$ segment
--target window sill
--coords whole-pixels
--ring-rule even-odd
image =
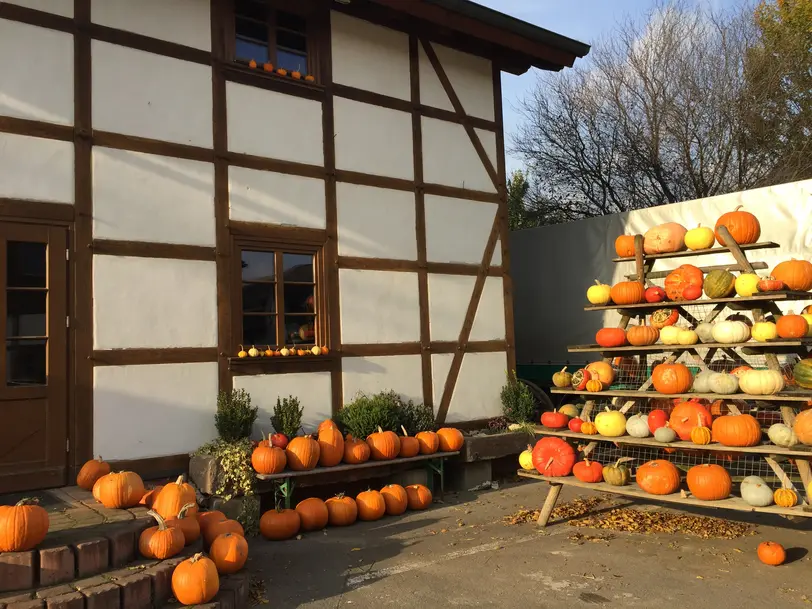
[[[282,356],[247,358],[232,357],[228,358],[229,371],[236,375],[251,375],[274,374],[296,372],[313,372],[332,371],[337,365],[339,358],[331,352],[327,355]]]
[[[325,96],[325,87],[316,81],[312,82],[294,79],[290,75],[284,76],[280,75],[275,72],[267,72],[260,66],[251,69],[246,63],[235,61],[221,63],[221,67],[227,80],[238,83],[306,98],[322,101]]]

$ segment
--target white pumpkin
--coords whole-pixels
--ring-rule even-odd
[[[637,438],[646,438],[651,434],[648,425],[648,415],[644,415],[641,413],[637,413],[629,418],[626,422],[626,432],[631,436]]]
[[[714,324],[712,331],[712,336],[715,342],[726,344],[741,343],[746,342],[750,337],[750,329],[748,325],[741,321],[733,321],[727,320]]]
[[[749,370],[742,373],[739,379],[739,385],[742,391],[750,395],[773,395],[783,390],[785,385],[783,377],[780,372],[772,370]]]
[[[594,422],[599,435],[609,437],[618,437],[624,435],[626,428],[626,419],[623,413],[611,410],[607,407],[604,411],[600,413],[596,416]]]
[[[707,343],[714,342],[712,331],[714,326],[708,322],[702,322],[697,326],[695,330],[699,338],[702,343]]]
[[[742,499],[749,505],[756,507],[765,507],[773,504],[773,492],[763,479],[757,476],[748,476],[741,482],[740,491]]]
[[[692,387],[692,391],[698,393],[709,393],[711,392],[709,384],[710,378],[717,373],[709,370],[699,371],[694,378]]]
[[[655,440],[665,443],[670,443],[676,440],[677,436],[675,431],[669,427],[664,426],[655,430],[654,435]]]
[[[708,382],[709,390],[714,393],[727,395],[736,393],[739,388],[739,380],[735,375],[727,373],[713,373]]]
[[[683,345],[693,345],[698,343],[699,339],[698,335],[694,330],[688,329],[680,329],[680,330],[677,336],[678,344]]]
[[[660,330],[660,339],[663,344],[668,345],[675,345],[679,344],[678,339],[681,329],[675,326],[666,326]]]
[[[782,423],[775,423],[768,430],[768,436],[771,442],[776,445],[781,447],[790,448],[798,444],[799,440],[794,431],[788,426]]]

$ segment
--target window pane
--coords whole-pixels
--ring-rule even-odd
[[[281,11],[277,11],[276,15],[278,27],[296,31],[304,33],[306,30],[306,19],[298,15]]]
[[[268,315],[266,316],[243,316],[243,334],[242,343],[247,350],[251,345],[262,346],[270,345],[277,346],[276,333],[276,315]]]
[[[261,0],[236,0],[235,15],[249,17],[260,20],[265,21],[267,20],[267,4]]]
[[[277,49],[277,66],[285,69],[291,72],[296,71],[305,74],[307,73],[307,56],[305,55],[294,53],[280,49]]]
[[[46,287],[46,258],[47,246],[43,243],[19,242],[8,241],[7,246],[7,287]]]
[[[40,340],[14,341],[6,341],[6,383],[10,386],[33,385],[47,385],[46,364],[46,339]]]
[[[314,256],[309,254],[303,254],[283,253],[284,282],[299,282],[314,283],[313,274],[313,268]]]
[[[262,45],[252,42],[244,40],[238,38],[236,41],[235,50],[235,58],[243,60],[250,61],[251,59],[255,60],[258,64],[262,64],[268,62],[268,49],[267,45]]]
[[[275,255],[273,252],[255,251],[250,251],[242,250],[242,279],[245,281],[273,281],[275,277]]]
[[[285,316],[285,330],[288,344],[315,344],[315,326],[316,320],[315,316]]]
[[[294,33],[284,30],[277,30],[277,46],[292,51],[298,51],[302,53],[307,53],[307,41],[304,35]]]
[[[271,283],[244,283],[242,287],[242,302],[243,312],[262,313],[272,313],[276,312],[275,297],[275,284]]]
[[[284,304],[286,313],[315,313],[314,300],[314,285],[303,285],[291,284],[283,284],[284,294]]]
[[[10,338],[26,336],[46,336],[46,308],[47,290],[28,291],[7,290],[7,297],[6,337]]]

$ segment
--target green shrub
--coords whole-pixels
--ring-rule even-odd
[[[434,413],[432,408],[423,404],[416,404],[411,400],[406,401],[400,400],[398,406],[400,423],[406,430],[409,435],[413,436],[422,431],[435,431],[436,427]]]
[[[334,418],[336,423],[344,434],[348,433],[355,437],[364,439],[380,427],[385,430],[398,432],[400,428],[399,398],[393,391],[369,395],[359,392],[353,401],[343,407]]]
[[[303,410],[298,399],[292,396],[285,398],[278,398],[271,418],[271,422],[275,431],[283,434],[292,439],[300,431]]]
[[[215,426],[220,437],[227,442],[234,442],[251,436],[253,427],[258,415],[258,407],[252,407],[250,395],[243,389],[233,389],[229,392],[222,391],[218,394],[217,405],[217,411],[215,415]]]
[[[508,373],[508,381],[502,388],[500,396],[502,404],[502,414],[511,422],[520,424],[532,422],[536,406],[535,399],[528,387],[517,379],[515,371]]]

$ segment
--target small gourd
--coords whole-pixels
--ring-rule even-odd
[[[765,507],[771,505],[774,501],[773,491],[761,477],[754,476],[748,476],[741,482],[740,493],[743,500],[749,505],[756,507]]]
[[[768,437],[772,443],[778,446],[786,448],[791,448],[799,443],[799,439],[793,430],[788,426],[782,423],[775,423],[768,430]]]
[[[632,460],[630,457],[621,457],[616,463],[609,465],[603,467],[603,478],[605,482],[613,486],[624,486],[628,485],[631,479],[631,472],[624,462]]]
[[[772,322],[763,321],[761,322],[756,322],[753,327],[751,333],[753,339],[758,342],[765,342],[777,338],[778,334],[776,324]]]
[[[668,345],[675,345],[679,344],[679,334],[681,330],[676,326],[666,326],[660,330],[660,339],[663,344]]]
[[[697,416],[698,425],[691,430],[690,435],[691,440],[694,444],[701,445],[707,445],[711,443],[712,437],[711,429],[703,425],[701,416]]]
[[[743,273],[738,276],[735,281],[735,290],[738,296],[743,297],[750,297],[758,292],[758,284],[761,279],[759,276],[754,273]]]
[[[321,348],[318,346],[313,346],[310,350],[310,351],[312,354],[317,356],[321,354]]]
[[[624,435],[626,428],[626,419],[623,413],[611,410],[607,407],[604,412],[599,413],[595,419],[595,425],[598,433],[603,436],[608,437],[618,437]],[[583,433],[583,425],[582,430]]]
[[[716,373],[709,370],[702,370],[694,378],[692,387],[692,391],[698,393],[707,393],[711,392],[710,385],[710,379]]]
[[[781,507],[788,508],[794,507],[798,502],[798,495],[793,489],[787,488],[779,488],[774,493],[774,500],[776,504]]]
[[[587,299],[592,305],[599,306],[607,305],[610,301],[611,286],[602,283],[596,279],[594,285],[587,289]]]
[[[558,388],[562,388],[569,387],[572,382],[572,374],[567,371],[567,367],[564,367],[561,371],[554,373],[552,379],[554,385]]]
[[[519,463],[521,468],[526,471],[535,470],[533,462],[532,455],[533,448],[531,445],[527,445],[527,448],[520,454],[519,459]]]
[[[654,435],[654,439],[659,442],[666,443],[670,443],[675,441],[677,437],[676,432],[670,427],[666,425],[655,430]]]
[[[237,355],[240,359],[245,358],[249,355],[248,354],[244,348],[243,345],[239,345],[240,349]]]
[[[708,322],[702,322],[696,327],[695,331],[698,335],[699,339],[702,343],[709,343],[714,342],[713,333],[713,324]]]
[[[581,426],[580,432],[586,435],[596,435],[598,432],[597,428],[594,422],[588,421],[584,421]]]
[[[600,392],[604,390],[604,384],[597,378],[594,377],[587,381],[586,386],[586,392]]]
[[[689,329],[680,329],[677,335],[677,341],[679,345],[687,346],[697,344],[699,341],[699,337],[697,333],[693,330]]]
[[[283,347],[279,352],[280,355],[284,357],[285,357],[289,356],[291,352],[287,347]]]
[[[252,358],[258,357],[259,355],[259,350],[254,346],[252,346],[248,351],[248,356]]]
[[[648,422],[648,416],[641,413],[637,413],[629,418],[626,422],[626,432],[631,436],[637,438],[645,438],[649,436],[650,432]]]
[[[709,379],[708,384],[710,391],[717,394],[729,395],[737,392],[739,387],[739,380],[736,375],[727,373],[713,373]]]

